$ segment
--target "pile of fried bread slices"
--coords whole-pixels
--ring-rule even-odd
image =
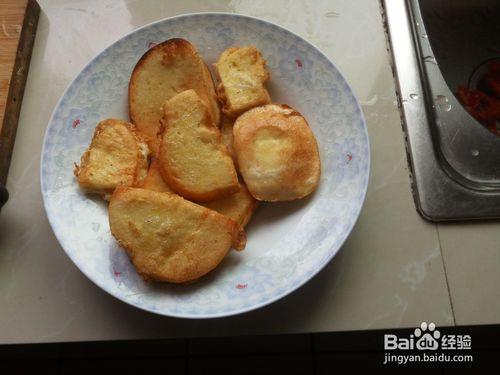
[[[321,168],[316,140],[304,117],[297,111],[284,104],[273,104],[266,88],[270,76],[260,51],[254,46],[226,49],[215,64],[218,82],[215,88],[209,69],[193,45],[184,39],[170,39],[151,48],[140,58],[131,75],[128,94],[130,122],[117,119],[105,119],[97,125],[90,145],[74,168],[74,173],[83,192],[99,194],[109,201],[109,221],[112,234],[128,254],[138,273],[146,280],[182,283],[196,280],[216,268],[231,249],[243,250],[246,244],[244,228],[260,201],[274,202],[300,199],[312,193],[318,186]]]

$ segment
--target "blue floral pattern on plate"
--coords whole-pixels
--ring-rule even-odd
[[[110,294],[134,306],[163,315],[191,318],[204,318],[234,315],[269,304],[288,294],[309,280],[333,258],[351,231],[359,215],[367,189],[370,161],[369,142],[364,118],[354,94],[336,67],[316,48],[300,37],[274,24],[247,16],[219,13],[199,13],[169,18],[143,27],[123,37],[94,58],[69,85],[56,107],[46,131],[41,162],[41,183],[45,208],[51,225],[63,249],[84,274]],[[98,120],[110,117],[127,118],[127,85],[134,65],[146,50],[154,44],[173,37],[181,37],[194,43],[207,62],[212,64],[224,49],[236,45],[256,45],[266,58],[271,75],[270,92],[275,101],[289,104],[305,115],[318,140],[322,163],[322,175],[319,188],[312,196],[301,201],[261,206],[248,227],[248,245],[244,253],[231,252],[217,269],[196,283],[189,285],[177,285],[146,283],[138,276],[124,251],[118,247],[109,230],[106,202],[81,192],[71,170],[90,141]]]

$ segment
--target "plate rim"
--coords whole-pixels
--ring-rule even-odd
[[[239,315],[253,311],[272,304],[293,293],[311,280],[330,263],[344,245],[359,219],[360,214],[365,203],[371,172],[371,155],[370,140],[366,120],[360,103],[351,86],[345,77],[332,60],[317,46],[298,34],[279,24],[257,17],[243,14],[227,12],[190,12],[160,19],[146,24],[126,33],[102,49],[89,60],[71,80],[67,85],[55,105],[45,130],[42,144],[39,175],[42,199],[45,213],[53,233],[64,252],[78,269],[95,285],[121,302],[147,312],[162,316],[185,319],[214,319]],[[192,314],[168,312],[154,310],[142,305],[124,299],[119,295],[98,284],[89,274],[79,267],[71,255],[62,244],[59,234],[54,229],[54,224],[48,209],[47,194],[44,188],[43,178],[43,167],[46,156],[45,152],[49,130],[57,110],[67,93],[78,77],[104,53],[113,47],[123,39],[133,34],[157,24],[180,18],[187,18],[202,15],[219,15],[253,20],[287,32],[304,41],[326,59],[342,78],[352,95],[363,124],[363,131],[367,146],[367,174],[363,188],[362,198],[354,219],[349,226],[337,249],[330,254],[317,269],[302,280],[283,292],[269,299],[251,306],[226,312],[218,313]]]

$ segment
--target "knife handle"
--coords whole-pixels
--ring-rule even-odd
[[[1,184],[0,185],[0,208],[6,203],[9,197],[9,194],[6,188]]]

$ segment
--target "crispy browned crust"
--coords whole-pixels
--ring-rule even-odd
[[[217,96],[222,105],[222,112],[228,117],[234,119],[244,112],[254,107],[270,103],[271,99],[267,90],[264,85],[270,78],[270,74],[266,67],[266,62],[263,58],[259,50],[254,46],[241,47],[230,47],[222,53],[218,61],[215,65],[219,82],[216,88]]]
[[[146,280],[152,280],[181,283],[197,280],[218,266],[232,246],[240,251],[245,247],[246,235],[242,227],[232,220],[216,212],[188,201],[173,193],[162,193],[138,188],[118,187],[111,197],[109,208],[109,221],[112,234],[127,252],[138,273]]]
[[[173,191],[164,180],[161,174],[160,167],[159,163],[157,159],[153,157],[150,164],[146,177],[142,183],[138,187],[145,189],[152,190],[160,192],[173,192]]]
[[[149,151],[142,136],[137,132],[136,128],[133,124],[117,119],[107,119],[102,121],[96,126],[91,143],[81,158],[80,166],[75,163],[73,172],[80,185],[86,192],[102,194],[111,194],[118,185],[133,186],[141,183],[145,177],[148,166],[148,159]],[[101,153],[107,150],[107,158],[115,157],[120,159],[115,164],[99,159],[98,157],[92,158],[91,155],[98,147]],[[111,136],[105,134],[111,127],[115,127],[117,131],[124,131],[130,135],[129,140],[124,139],[126,134],[122,134],[122,138],[117,138],[116,135]]]
[[[233,127],[234,145],[240,172],[251,194],[258,200],[271,201],[293,200],[302,198],[312,193],[317,187],[320,179],[321,169],[319,154],[315,137],[303,116],[298,112],[286,105],[271,104],[259,107],[246,112],[237,119]]]
[[[244,184],[240,182],[239,187],[239,191],[225,198],[205,203],[201,202],[199,204],[205,207],[213,210],[235,221],[243,227],[246,226],[258,204],[258,201],[253,198]],[[147,175],[143,183],[139,187],[145,189],[161,192],[174,192],[167,184],[162,177],[159,163],[156,158],[152,158]]]
[[[220,131],[213,123],[206,107],[193,90],[188,90],[165,102],[165,114],[161,121],[161,139],[158,159],[162,175],[167,184],[176,192],[186,198],[200,202],[208,202],[229,196],[239,190],[237,175],[228,151],[223,143]],[[201,137],[210,137],[208,141],[214,147],[213,154],[209,153],[198,155],[202,147],[191,149],[195,142],[202,144]],[[199,129],[200,134],[195,135],[190,142],[181,143],[176,140],[176,136],[190,129]],[[189,124],[176,125],[178,120],[179,112],[194,117],[188,120]],[[205,169],[201,170],[197,167],[212,157],[218,159],[219,163],[213,163]],[[177,107],[187,102],[193,103],[190,107],[183,112]],[[227,182],[218,181],[216,175],[223,175]],[[179,159],[183,160],[183,169],[179,165]],[[208,182],[205,185],[202,181]]]
[[[204,81],[206,85],[209,95],[207,96],[208,102],[208,108],[210,109],[210,113],[214,124],[218,127],[220,126],[220,122],[221,120],[220,115],[220,111],[218,98],[216,94],[215,85],[213,78],[206,63],[203,61]]]
[[[203,206],[216,211],[234,220],[243,227],[245,227],[249,221],[259,202],[253,198],[244,184],[240,182],[239,191],[225,198],[205,203],[199,203]]]
[[[243,214],[238,222],[242,227],[245,227],[249,222],[253,215],[255,211],[259,206],[260,202],[254,198],[253,197],[249,192],[247,188],[244,184],[241,184],[248,195],[248,196],[252,198],[252,201],[248,204],[246,212]]]
[[[222,139],[227,148],[230,155],[233,160],[234,165],[238,173],[238,164],[236,155],[234,149],[233,142],[234,144],[233,135],[233,130],[234,120],[229,119],[226,115],[221,118],[221,123],[220,127]]]
[[[174,38],[158,44],[147,51],[139,60],[133,70],[129,84],[128,92],[129,104],[129,115],[132,122],[137,125],[138,129],[145,137],[153,153],[157,154],[159,122],[162,115],[161,107],[165,101],[182,91],[193,88],[205,102],[208,107],[214,123],[218,126],[220,119],[220,114],[213,81],[209,71],[193,45],[184,39]],[[161,77],[158,75],[144,82],[141,81],[141,75],[146,73],[148,69],[162,72]],[[156,104],[147,109],[143,102],[148,103],[152,101]],[[149,100],[141,100],[142,96]],[[157,57],[161,54],[161,59]]]

